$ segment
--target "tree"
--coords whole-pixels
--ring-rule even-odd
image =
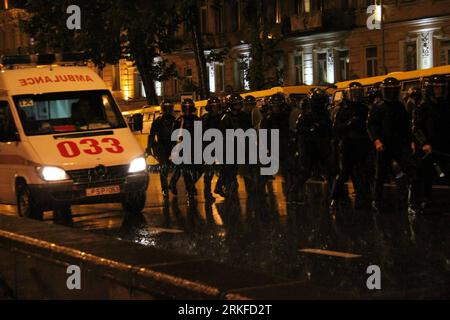
[[[182,0],[178,2],[177,11],[180,21],[184,23],[191,36],[192,45],[199,79],[199,86],[198,84],[199,95],[201,99],[205,99],[209,97],[209,82],[206,58],[204,51],[204,47],[200,22],[198,0]]]
[[[122,41],[123,55],[134,62],[140,72],[149,104],[153,104],[157,103],[157,97],[154,84],[155,81],[164,81],[177,74],[175,64],[170,62],[166,59],[162,58],[162,53],[168,53],[179,44],[175,37],[175,33],[178,27],[179,20],[174,13],[174,6],[170,1],[148,0],[131,1],[127,0],[119,0],[120,17],[122,22]]]
[[[74,2],[65,0],[56,2],[51,0],[31,0],[26,2],[23,8],[28,12],[28,16],[22,22],[22,27],[26,33],[33,37],[35,41],[35,50],[40,53],[51,52],[66,52],[83,51],[87,52],[90,58],[98,67],[103,68],[107,63],[116,64],[121,57],[121,51],[120,34],[121,26],[118,20],[114,19],[117,15],[117,7],[111,4],[114,1],[106,0],[91,1],[87,0],[77,1],[82,11],[82,30],[69,30],[66,25],[66,19],[68,16],[65,9]]]
[[[282,36],[276,38],[270,32],[270,25],[268,21],[267,1],[253,0],[243,0],[243,14],[249,26],[250,32],[250,50],[249,57],[245,60],[243,64],[246,76],[251,90],[258,90],[280,84],[282,76],[282,71],[277,67],[282,56],[281,50],[277,50],[277,45],[283,40]]]
[[[99,0],[95,1],[87,0],[74,1],[70,0],[55,1],[49,0],[28,0],[24,7],[29,14],[29,18],[23,22],[24,30],[35,39],[37,49],[41,52],[52,50],[56,52],[73,51],[86,51],[93,62],[102,69],[107,64],[115,64],[121,59],[127,59],[133,61],[141,75],[149,104],[154,104],[158,102],[154,85],[154,81],[163,81],[176,74],[175,66],[162,58],[161,54],[171,51],[176,45],[174,34],[178,27],[178,19],[174,12],[174,1],[144,0]],[[66,26],[66,19],[61,17],[68,17],[66,10],[68,6],[75,4],[81,8],[82,20],[81,30],[69,30]]]

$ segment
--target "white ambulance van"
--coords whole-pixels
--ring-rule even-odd
[[[139,212],[144,208],[148,183],[148,175],[144,152],[134,138],[109,90],[99,76],[88,67],[67,67],[47,65],[30,67],[0,69],[0,203],[16,205],[19,216],[41,219],[43,211],[69,208],[73,204],[86,204],[110,202],[120,202],[126,211]]]

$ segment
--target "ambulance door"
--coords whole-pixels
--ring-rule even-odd
[[[0,178],[0,203],[7,204],[12,204],[15,200],[14,190],[13,185],[17,168],[24,160],[19,152],[20,139],[18,133],[11,111],[8,101],[0,99]]]

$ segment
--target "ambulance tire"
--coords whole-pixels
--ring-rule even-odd
[[[137,213],[141,213],[145,206],[146,198],[146,192],[144,191],[140,191],[142,192],[130,193],[125,195],[123,200],[122,201],[122,205],[123,209],[127,212],[139,214]]]
[[[25,182],[19,182],[17,186],[17,210],[19,216],[33,219],[38,220],[43,220],[43,210],[36,205],[29,188]]]

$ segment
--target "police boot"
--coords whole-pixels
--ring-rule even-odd
[[[176,184],[172,183],[170,183],[169,188],[170,192],[175,196],[177,196],[177,189]]]
[[[422,213],[421,207],[416,204],[415,190],[412,189],[414,188],[410,186],[408,189],[408,208],[407,210],[409,215],[414,215]]]

